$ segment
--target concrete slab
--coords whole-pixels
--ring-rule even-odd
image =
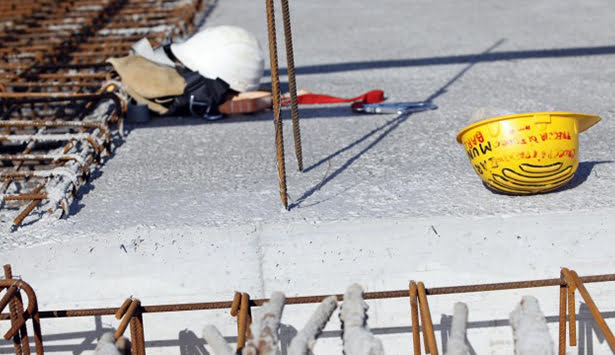
[[[610,273],[614,270],[608,242],[614,228],[615,192],[613,100],[615,74],[613,37],[615,9],[606,0],[494,2],[468,1],[384,1],[367,3],[318,1],[291,3],[299,88],[349,97],[374,88],[384,89],[390,101],[433,99],[440,109],[404,117],[354,115],[347,106],[305,107],[300,111],[306,172],[297,173],[294,165],[290,121],[285,120],[289,192],[294,208],[283,212],[278,199],[271,113],[266,113],[210,123],[194,119],[157,119],[147,125],[135,126],[73,206],[70,218],[58,221],[39,221],[4,236],[0,256],[38,290],[41,309],[112,306],[133,293],[146,304],[229,299],[236,288],[261,298],[278,289],[290,295],[338,293],[354,281],[373,291],[405,288],[409,279],[425,280],[431,286],[555,277],[562,266],[574,267],[582,274]],[[544,195],[517,197],[494,194],[483,187],[454,138],[478,106],[495,106],[515,111],[566,110],[601,114],[603,121],[580,136],[581,165],[573,182],[564,190]],[[476,353],[510,352],[513,341],[505,320],[523,292],[430,299],[434,320],[445,329],[454,301],[468,301],[472,323],[468,337]],[[218,324],[225,335],[234,336],[234,322],[224,311],[146,318],[146,337],[153,353],[204,353],[201,330],[205,322]],[[372,302],[369,323],[382,338],[389,354],[406,352],[410,344],[407,300]],[[56,353],[93,350],[91,337],[117,324],[112,318],[99,320],[46,321]],[[206,25],[237,24],[252,30],[267,48],[264,3],[230,0],[218,2]],[[557,290],[535,292],[547,316],[557,315]],[[598,303],[610,312],[614,286],[591,286]],[[310,313],[310,307],[289,308],[285,324],[299,328]],[[338,322],[332,322],[320,349],[328,352],[339,348]],[[597,354],[608,348],[594,337],[588,340]],[[11,216],[1,215],[1,227],[7,231]],[[446,332],[438,333],[440,343],[446,342]]]

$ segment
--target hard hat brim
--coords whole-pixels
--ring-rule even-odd
[[[462,143],[462,138],[465,133],[479,126],[494,122],[506,120],[514,118],[529,118],[538,115],[546,115],[558,117],[566,117],[575,119],[577,121],[578,133],[580,133],[588,129],[599,122],[602,118],[600,116],[592,114],[570,112],[564,111],[544,111],[546,112],[541,112],[519,113],[493,117],[472,123],[461,130],[457,133],[456,137],[457,143]]]

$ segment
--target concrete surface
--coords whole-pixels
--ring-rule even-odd
[[[278,197],[271,116],[270,112],[213,123],[192,119],[157,119],[146,125],[135,126],[72,207],[73,214],[63,221],[37,221],[3,237],[0,257],[38,291],[41,309],[112,306],[133,293],[146,304],[229,299],[236,288],[261,298],[278,289],[289,295],[340,293],[352,282],[359,282],[370,291],[406,288],[408,279],[422,280],[432,286],[557,277],[561,266],[576,268],[582,275],[614,272],[610,241],[615,225],[614,107],[615,79],[615,8],[607,0],[569,1],[394,1],[367,2],[318,0],[291,3],[299,88],[348,97],[381,87],[391,102],[433,99],[440,109],[404,117],[356,115],[345,105],[300,108],[306,173],[296,173],[289,119],[285,121],[289,193],[293,209],[283,212]],[[601,114],[603,121],[580,136],[581,166],[572,183],[560,191],[543,195],[515,197],[494,194],[483,187],[454,136],[465,125],[472,112],[480,106],[500,107],[513,111],[566,110]],[[469,341],[476,353],[510,353],[513,339],[506,320],[520,297],[530,291],[434,298],[430,303],[440,343],[446,342],[446,322],[456,300],[467,301],[470,311]],[[234,334],[234,322],[226,312],[195,312],[164,317],[146,316],[146,337],[152,353],[205,353],[200,332],[205,322],[217,324],[229,338]],[[410,347],[408,300],[371,302],[369,323],[382,338],[388,354],[406,353]],[[103,329],[118,326],[115,320],[104,318],[96,324],[94,319],[44,321],[53,353],[92,351],[92,341]],[[205,25],[236,24],[253,31],[267,49],[264,3],[230,0],[220,1]],[[614,285],[590,286],[598,305],[612,316]],[[547,316],[557,315],[556,289],[533,291]],[[335,315],[320,349],[326,354],[339,347],[339,327]],[[284,323],[300,328],[310,312],[309,306],[286,310]],[[600,354],[609,348],[594,335],[578,352]],[[2,214],[2,228],[7,231],[12,215]],[[554,340],[556,324],[549,318]],[[585,325],[591,335],[591,321]]]

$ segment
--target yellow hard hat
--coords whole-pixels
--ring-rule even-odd
[[[571,180],[578,167],[578,133],[582,132],[599,122],[600,116],[589,114],[557,111],[512,114],[488,118],[471,124],[460,131],[455,138],[463,145],[475,171],[490,188],[502,192],[512,194],[534,194],[553,190],[565,184]]]

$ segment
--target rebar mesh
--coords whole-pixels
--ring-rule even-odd
[[[14,214],[13,227],[19,226],[32,211],[59,216],[68,213],[77,188],[86,181],[92,168],[110,153],[112,137],[121,134],[122,111],[126,104],[124,97],[114,94],[115,85],[108,85],[115,78],[110,65],[104,62],[108,57],[128,55],[133,43],[145,36],[155,45],[186,36],[193,31],[208,2],[203,0],[94,0],[36,1],[26,0],[0,3],[0,71],[0,211]]]

